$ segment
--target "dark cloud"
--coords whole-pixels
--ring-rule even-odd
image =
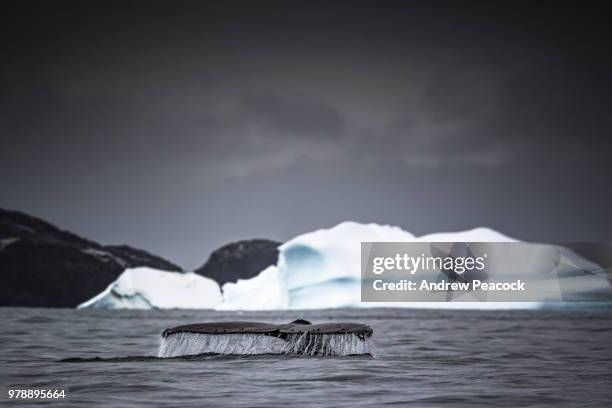
[[[264,132],[272,130],[283,134],[288,138],[297,137],[324,138],[329,137],[333,138],[341,135],[344,126],[343,120],[338,112],[331,107],[306,97],[283,98],[274,94],[268,93],[266,94],[249,94],[244,96],[242,103],[243,112],[239,114],[248,121],[252,121],[254,125],[260,125],[264,127]]]
[[[25,2],[9,5],[2,18],[3,63],[0,67],[0,205],[29,211],[104,242],[128,242],[158,252],[190,267],[202,261],[209,251],[229,240],[255,236],[285,239],[297,233],[349,219],[397,224],[417,233],[487,225],[519,237],[547,239],[608,239],[611,220],[610,165],[612,118],[609,15],[593,6],[501,3],[411,2],[252,2],[206,3],[197,1],[163,2]]]

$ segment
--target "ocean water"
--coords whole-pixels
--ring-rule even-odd
[[[502,311],[457,311],[384,309],[362,310],[330,310],[295,312],[129,311],[10,308],[0,308],[0,377],[2,405],[29,406],[50,405],[76,407],[91,405],[120,407],[151,406],[209,407],[218,406],[375,406],[408,404],[426,407],[461,406],[505,407],[528,406],[570,407],[583,406],[611,407],[612,401],[612,310]],[[233,320],[249,320],[282,323],[303,317],[313,322],[346,321],[367,323],[374,329],[372,357],[307,357],[264,355],[238,356],[209,355],[189,358],[156,359],[162,329],[194,322]],[[56,401],[8,400],[8,389],[65,389],[66,398]],[[59,362],[68,358],[78,362]]]

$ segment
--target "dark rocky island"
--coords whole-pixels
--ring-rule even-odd
[[[60,229],[49,223],[21,212],[0,209],[0,264],[1,288],[0,306],[74,307],[101,292],[127,268],[146,266],[161,270],[181,272],[180,267],[162,258],[141,250],[124,245],[120,246],[105,246]]]
[[[257,275],[267,267],[276,264],[278,257],[278,248],[282,243],[264,239],[254,239],[250,240],[244,240],[228,244],[214,251],[204,265],[194,271],[199,274],[213,279],[221,285],[228,282],[235,282],[239,279],[248,279]]]

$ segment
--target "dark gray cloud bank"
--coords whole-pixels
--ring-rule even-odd
[[[190,268],[200,264],[213,248],[232,240],[257,236],[283,240],[299,233],[349,220],[395,224],[417,234],[487,225],[519,238],[559,240],[608,240],[612,238],[612,154],[611,75],[609,15],[596,4],[581,3],[570,8],[554,3],[524,4],[437,2],[24,2],[11,4],[3,12],[0,90],[0,206],[27,211],[102,242],[129,243],[152,250]]]

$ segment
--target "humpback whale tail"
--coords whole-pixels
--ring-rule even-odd
[[[365,354],[371,354],[369,340],[373,332],[369,325],[353,323],[337,323],[313,324],[301,318],[287,324],[274,324],[254,322],[215,322],[185,325],[167,329],[162,332],[162,339],[158,353],[158,357],[172,357],[208,353],[231,354],[296,354],[314,356],[335,356]]]

